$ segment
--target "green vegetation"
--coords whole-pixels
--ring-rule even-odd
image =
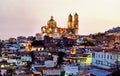
[[[58,53],[58,57],[57,62],[57,66],[59,66],[64,62],[63,58],[65,54],[65,53],[61,51],[59,52]]]
[[[15,74],[15,69],[9,68],[8,67],[6,74],[6,76],[13,76],[14,72]]]
[[[61,75],[59,76],[65,76],[65,71],[61,71]]]
[[[91,42],[92,41],[89,41],[82,43],[79,45],[86,46],[95,46],[95,43]]]

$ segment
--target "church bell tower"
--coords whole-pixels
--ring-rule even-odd
[[[68,17],[68,29],[72,29],[73,28],[72,23],[72,16],[71,13]]]
[[[78,35],[79,23],[78,25],[79,21],[78,19],[78,15],[79,14],[75,13],[74,18],[74,23],[73,24],[75,32],[75,35]]]

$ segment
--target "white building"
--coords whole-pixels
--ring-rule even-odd
[[[54,61],[50,60],[46,60],[48,61],[45,61],[45,67],[54,67],[56,65]]]
[[[67,76],[71,74],[76,75],[78,74],[78,66],[74,66],[66,65],[64,67],[65,72],[65,76]]]
[[[59,69],[47,69],[46,71],[46,75],[49,76],[60,76],[61,72],[61,70]]]
[[[31,56],[27,55],[25,56],[26,55],[22,56],[21,55],[21,60],[24,61],[30,61],[31,62],[32,60]]]
[[[116,64],[117,60],[120,61],[120,54],[116,51],[113,49],[114,50],[110,49],[112,50],[108,49],[110,50],[106,49],[108,50],[104,50],[100,49],[102,50],[97,51],[99,50],[95,51],[96,50],[93,51],[92,60],[92,65],[95,66],[106,69],[111,69],[116,67]]]

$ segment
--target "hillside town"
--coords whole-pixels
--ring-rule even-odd
[[[120,74],[118,71],[120,71],[120,27],[117,27],[104,32],[105,33],[98,33],[87,35],[80,35],[78,34],[79,26],[78,14],[76,13],[75,12],[74,17],[70,14],[68,17],[68,23],[67,28],[62,28],[57,26],[57,22],[55,21],[53,16],[52,15],[49,21],[48,21],[46,26],[41,27],[41,33],[36,33],[35,36],[31,36],[25,37],[26,36],[21,36],[14,38],[12,38],[12,37],[7,40],[0,40],[0,76],[119,76]]]

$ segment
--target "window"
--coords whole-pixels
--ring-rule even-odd
[[[103,65],[107,65],[107,61],[105,61],[104,60]]]
[[[101,65],[103,65],[103,61],[101,61]]]
[[[100,64],[100,62],[102,61],[98,60],[98,64]]]
[[[103,54],[102,53],[101,58],[103,58]]]
[[[95,53],[95,57],[97,58],[97,53]]]
[[[98,55],[100,59],[100,54],[98,54]]]
[[[95,58],[95,53],[94,54],[93,52],[92,57]]]
[[[96,60],[96,64],[100,64],[100,61],[98,60]]]
[[[109,55],[107,55],[107,59],[109,59]]]
[[[110,59],[112,59],[112,55],[111,54]]]

